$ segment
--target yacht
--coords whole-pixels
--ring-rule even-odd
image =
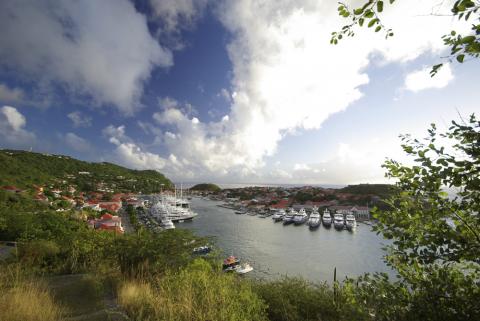
[[[198,215],[190,209],[188,200],[178,200],[169,196],[161,197],[161,200],[156,201],[150,209],[150,213],[154,218],[158,219],[162,217],[165,217],[173,222],[177,222],[191,220]]]
[[[330,227],[332,223],[332,218],[328,209],[325,209],[324,214],[323,212],[322,222],[325,227]]]
[[[297,225],[301,225],[305,223],[308,219],[308,217],[304,208],[301,208],[300,210],[295,216],[293,220],[294,224]]]
[[[334,214],[334,227],[337,229],[343,229],[345,225],[344,218],[343,214],[339,213],[335,213],[337,214]]]
[[[346,226],[347,230],[351,231],[355,229],[356,227],[356,220],[354,215],[352,214],[347,214],[346,219]]]
[[[283,224],[286,225],[293,223],[294,217],[297,213],[294,209],[291,209],[290,211],[286,213],[283,219]]]
[[[314,210],[311,214],[310,216],[307,224],[308,224],[310,229],[318,228],[320,226],[321,222],[320,215],[318,211],[319,210]]]
[[[167,218],[163,218],[165,219],[162,219],[160,226],[164,229],[166,230],[175,229],[175,226],[171,220]]]
[[[275,222],[282,221],[285,215],[285,211],[282,209],[278,210],[275,214],[273,214],[272,218]]]

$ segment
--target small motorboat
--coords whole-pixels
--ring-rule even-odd
[[[228,256],[223,262],[222,268],[224,272],[234,271],[236,267],[236,266],[240,264],[240,260],[237,257],[233,256]]]
[[[238,274],[245,274],[249,272],[253,271],[253,267],[248,263],[242,263],[244,264],[237,265],[235,269],[235,272]]]
[[[285,211],[282,209],[278,211],[274,214],[273,213],[272,220],[273,218],[274,222],[277,222],[282,221],[285,215]]]
[[[193,249],[193,254],[199,255],[203,255],[207,254],[211,252],[211,247],[207,246],[201,246]]]
[[[239,215],[244,214],[245,214],[249,211],[245,208],[240,208],[239,210],[235,211],[235,214],[241,214]]]

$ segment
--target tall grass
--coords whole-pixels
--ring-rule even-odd
[[[202,260],[197,260],[187,268],[179,272],[165,275],[148,283],[139,280],[127,281],[119,287],[118,296],[119,304],[124,308],[133,320],[168,320],[172,321],[195,320],[222,320],[226,321],[255,320],[266,320],[265,305],[252,290],[248,282],[243,282],[232,275],[220,274],[214,271],[209,264]]]
[[[20,272],[7,269],[0,271],[0,321],[52,321],[61,320],[62,308],[55,304],[52,297],[42,282],[38,281],[33,281],[23,278]]]

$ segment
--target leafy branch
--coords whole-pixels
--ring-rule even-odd
[[[478,15],[480,7],[480,0],[457,0],[454,4],[451,10],[453,16],[461,20],[469,21],[471,17],[475,21],[472,25],[470,34],[462,35],[454,30],[442,37],[444,44],[450,48],[450,54],[443,58],[450,62],[455,60],[459,63],[464,63],[466,57],[476,58],[480,57],[480,20]],[[363,6],[352,9],[345,3],[339,1],[338,12],[342,18],[350,19],[350,23],[342,27],[341,31],[333,32],[329,43],[336,45],[344,36],[353,37],[355,34],[355,28],[366,26],[373,29],[376,32],[384,31],[386,40],[390,37],[394,36],[393,30],[385,26],[382,22],[380,15],[383,11],[385,1],[379,0],[368,0]],[[435,76],[445,63],[440,63],[433,66],[430,72],[431,77]],[[388,0],[388,4],[393,4],[396,0]]]

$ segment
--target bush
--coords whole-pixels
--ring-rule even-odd
[[[265,305],[262,301],[253,291],[249,283],[232,275],[220,273],[212,268],[210,264],[203,260],[199,259],[190,264],[187,268],[175,273],[168,273],[162,277],[155,278],[149,285],[143,281],[128,281],[121,286],[118,292],[119,303],[134,320],[190,320],[266,320]]]

